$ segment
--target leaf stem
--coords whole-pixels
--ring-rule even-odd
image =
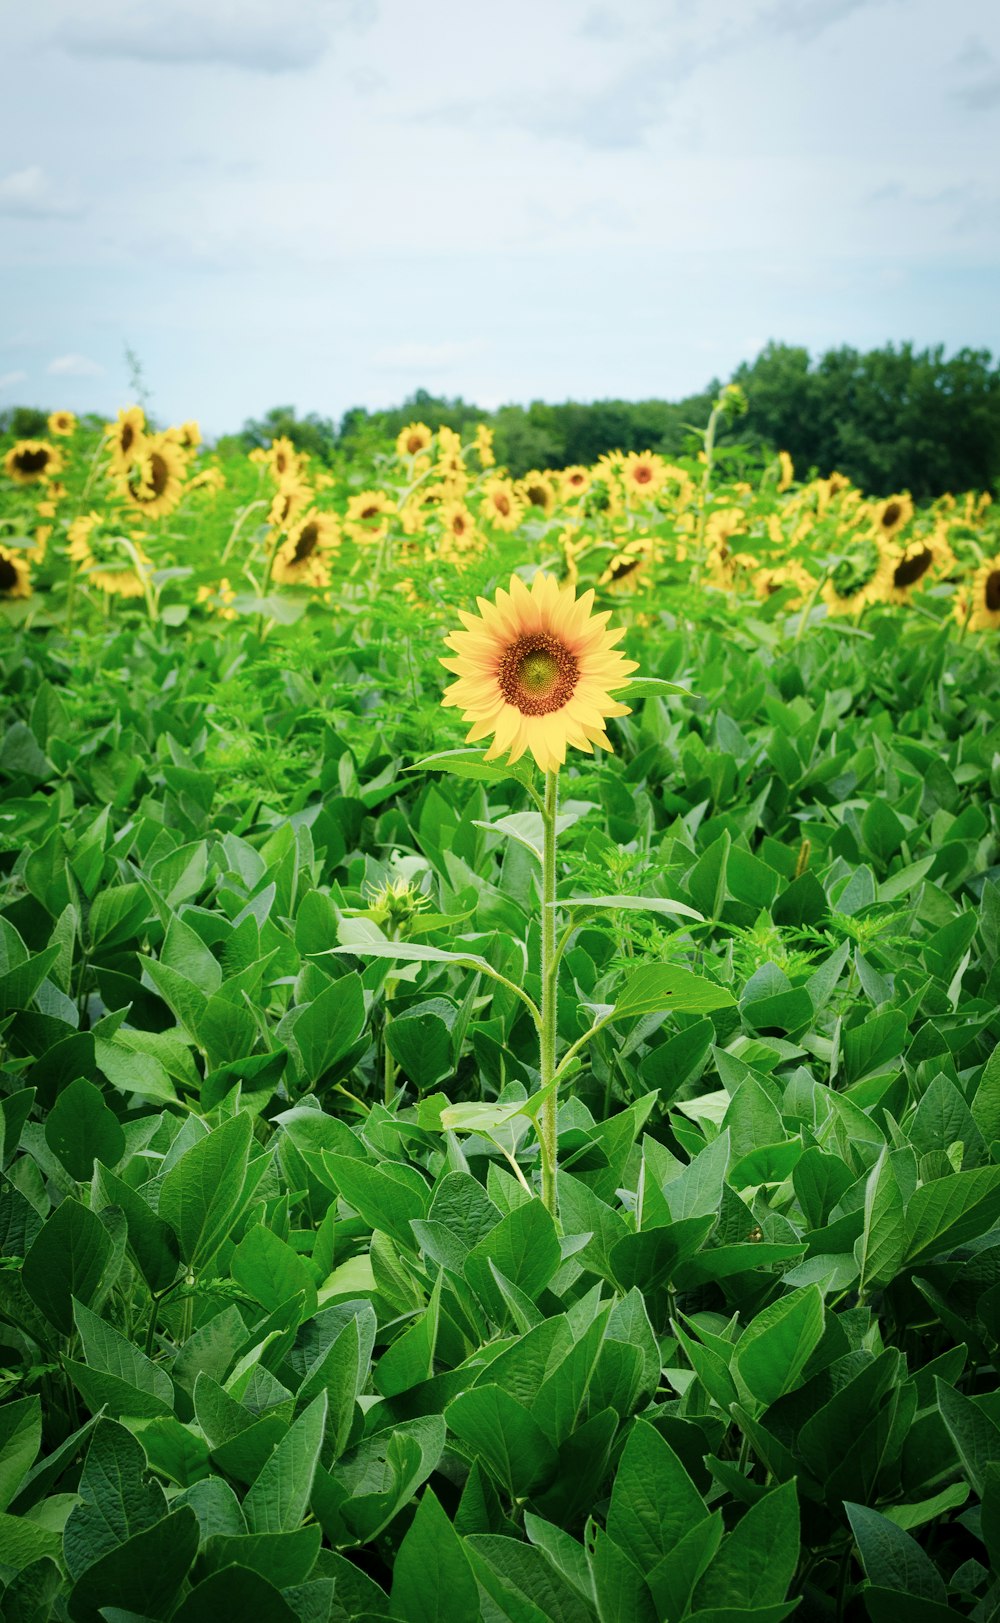
[[[557,991],[559,960],[556,949],[556,867],[558,787],[558,770],[546,772],[543,824],[541,947],[540,1087],[546,1090],[556,1079]],[[557,1087],[553,1086],[544,1098],[539,1125],[542,1172],[542,1200],[553,1217],[557,1216],[557,1120],[558,1110]]]

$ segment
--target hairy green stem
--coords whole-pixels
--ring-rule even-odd
[[[558,770],[546,772],[543,827],[541,958],[540,1084],[543,1090],[554,1084],[543,1101],[539,1124],[542,1171],[542,1200],[554,1218],[557,1214],[557,1105],[556,1058],[558,956],[556,950],[556,825],[558,798]]]

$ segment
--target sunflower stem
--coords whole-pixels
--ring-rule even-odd
[[[556,868],[558,781],[558,769],[546,772],[543,820],[541,955],[540,1085],[544,1090],[554,1083],[556,1074],[557,990],[559,960],[556,949]],[[558,1107],[557,1082],[545,1096],[539,1122],[542,1174],[542,1199],[551,1216],[557,1216],[557,1123]]]

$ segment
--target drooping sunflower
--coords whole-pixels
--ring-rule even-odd
[[[27,485],[53,476],[61,471],[63,464],[62,452],[45,441],[23,440],[16,443],[7,453],[4,460],[5,473],[17,484]]]
[[[129,599],[141,597],[146,589],[143,576],[152,567],[137,536],[129,537],[132,550],[125,546],[120,527],[116,530],[113,519],[93,511],[76,519],[68,530],[68,554],[88,583],[109,596],[118,596]]]
[[[892,580],[893,562],[886,549],[876,535],[866,536],[855,536],[852,552],[838,563],[824,584],[820,595],[830,615],[857,615],[867,604],[883,600]]]
[[[111,471],[115,474],[126,474],[143,448],[146,430],[145,412],[138,405],[119,411],[117,421],[107,427]]]
[[[340,543],[340,531],[338,521],[334,515],[310,509],[293,523],[289,531],[288,538],[275,555],[272,567],[272,579],[280,584],[294,584],[312,586],[326,586],[329,582],[329,562]]]
[[[380,490],[367,490],[349,498],[345,524],[348,533],[357,541],[380,541],[388,533],[390,518],[395,511],[394,504],[386,493]]]
[[[667,480],[666,465],[662,457],[647,450],[641,453],[629,452],[622,463],[621,472],[627,494],[633,500],[656,496]]]
[[[1000,630],[1000,553],[992,558],[985,561],[975,573],[971,583],[971,614],[967,620],[971,631]]]
[[[493,737],[486,760],[509,752],[512,763],[529,750],[542,771],[555,770],[565,761],[567,745],[592,753],[595,744],[611,749],[605,728],[606,718],[629,713],[629,708],[613,699],[610,693],[625,684],[636,665],[615,648],[625,629],[608,630],[609,611],[593,614],[594,590],[577,599],[572,587],[561,587],[554,576],[539,572],[529,588],[515,575],[508,591],[499,588],[494,603],[478,598],[479,616],[460,614],[465,630],[451,633],[446,640],[454,656],[441,662],[458,677],[445,691],[442,703],[462,709],[463,719],[472,723],[467,742]]]
[[[60,410],[50,414],[47,420],[48,431],[52,434],[59,437],[69,437],[75,432],[77,421],[75,414],[68,411]]]
[[[648,569],[654,559],[655,552],[653,538],[647,534],[630,539],[623,537],[616,538],[618,548],[598,581],[598,587],[612,594],[630,593],[650,584]]]
[[[266,461],[275,480],[280,484],[289,479],[297,479],[301,473],[303,458],[288,437],[280,437],[273,440],[265,453]]]
[[[874,516],[877,530],[882,540],[892,539],[913,517],[914,508],[912,500],[908,494],[892,495],[876,506]]]
[[[493,477],[486,482],[483,492],[482,514],[494,528],[509,532],[517,528],[524,514],[524,503],[514,483],[509,478]]]
[[[476,428],[475,446],[481,465],[484,469],[495,465],[496,459],[493,447],[493,432],[485,423],[480,423]]]
[[[581,465],[572,465],[562,469],[558,475],[562,497],[566,500],[586,495],[592,483],[592,474],[590,469]]]
[[[433,432],[424,422],[414,422],[403,428],[396,439],[396,451],[399,456],[413,457],[428,449],[433,441]]]
[[[179,447],[162,434],[144,438],[138,454],[127,471],[117,477],[118,488],[126,503],[145,517],[160,517],[174,510],[182,498],[184,486],[185,458]]]
[[[518,483],[519,492],[530,506],[540,509],[547,518],[555,508],[558,498],[558,493],[555,481],[549,473],[534,469],[526,473]]]
[[[16,550],[0,546],[0,599],[28,598],[31,594],[30,567],[26,558]]]

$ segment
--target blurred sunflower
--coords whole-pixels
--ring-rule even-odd
[[[752,578],[754,593],[758,599],[765,600],[788,588],[796,588],[797,595],[789,599],[789,607],[793,609],[801,605],[803,598],[815,587],[815,580],[801,564],[794,561],[784,565],[763,567],[757,569]]]
[[[265,457],[273,477],[280,484],[289,479],[297,479],[301,471],[303,460],[291,440],[286,437],[281,437],[273,440],[265,453]]]
[[[272,579],[281,584],[323,586],[329,583],[329,563],[340,542],[339,523],[334,515],[310,509],[294,522],[289,531],[288,538],[275,555],[271,571]]]
[[[94,511],[76,519],[68,530],[68,555],[91,585],[109,595],[131,599],[141,597],[145,590],[144,576],[152,567],[137,537],[130,538],[131,552],[119,530],[115,529],[112,519]]]
[[[591,486],[592,476],[590,469],[581,465],[573,465],[562,469],[558,475],[561,493],[564,500],[585,495]]]
[[[305,510],[311,500],[312,494],[307,484],[289,478],[281,484],[271,503],[268,516],[270,525],[280,531],[286,530],[298,514]]]
[[[533,468],[518,483],[518,491],[530,506],[538,508],[547,516],[551,514],[557,504],[558,494],[555,482],[548,473]]]
[[[877,531],[882,540],[892,539],[912,518],[914,511],[912,499],[906,494],[892,496],[876,506],[874,516]]]
[[[628,593],[651,584],[647,572],[654,559],[655,551],[653,537],[645,535],[629,539],[622,537],[616,538],[619,547],[598,581],[598,586],[613,594]]]
[[[507,532],[515,530],[524,515],[525,505],[514,484],[509,478],[493,477],[484,484],[481,513],[493,527]]]
[[[231,606],[236,595],[227,577],[223,577],[214,585],[203,585],[197,588],[196,602],[204,606],[219,619],[230,620],[237,618],[237,611]]]
[[[0,546],[0,598],[28,598],[31,594],[30,567],[26,559],[16,550]]]
[[[348,502],[345,524],[348,534],[357,541],[379,541],[388,533],[390,519],[395,511],[394,503],[382,490],[368,490],[351,497]]]
[[[119,411],[117,421],[108,425],[107,432],[111,471],[116,474],[126,474],[141,450],[146,430],[145,414],[141,407],[135,406]]]
[[[56,411],[49,415],[47,422],[49,433],[59,437],[67,437],[73,434],[77,425],[76,415],[68,411]]]
[[[568,745],[592,753],[595,744],[611,749],[604,720],[629,713],[629,708],[610,697],[613,690],[626,684],[636,664],[614,648],[625,629],[607,630],[608,610],[593,615],[594,590],[577,599],[572,587],[560,587],[554,576],[539,572],[528,589],[517,575],[512,578],[509,592],[499,589],[493,602],[478,598],[479,617],[461,613],[464,630],[451,633],[446,640],[454,655],[441,661],[457,678],[444,693],[443,705],[459,707],[472,726],[467,738],[469,743],[493,736],[486,760],[508,753],[512,763],[529,750],[542,771],[555,770],[564,762]]]
[[[892,575],[884,590],[884,601],[902,605],[908,603],[918,589],[935,578],[947,574],[955,565],[956,561],[945,532],[939,529],[931,533],[914,539],[903,547],[890,547],[889,554],[892,565]]]
[[[445,533],[452,545],[460,551],[466,551],[474,545],[477,539],[474,520],[472,515],[462,502],[450,501],[442,505],[439,517]]]
[[[146,517],[160,517],[174,510],[182,498],[185,469],[184,456],[177,446],[163,435],[154,435],[143,440],[138,454],[125,474],[118,475],[118,490],[127,503]]]
[[[1000,553],[992,558],[985,561],[975,573],[971,582],[970,597],[971,614],[969,618],[969,628],[974,631],[991,630],[1000,630]]]
[[[877,538],[860,536],[856,541],[853,551],[837,564],[823,585],[820,595],[830,615],[857,615],[867,604],[883,600],[892,580],[893,563],[891,557]]]
[[[59,473],[63,465],[62,452],[45,441],[23,440],[16,443],[7,453],[4,460],[5,473],[15,482],[22,485],[34,483]]]
[[[789,489],[793,482],[794,476],[794,466],[792,458],[787,451],[782,450],[778,452],[779,478],[777,485],[777,490],[780,494]]]
[[[481,423],[477,426],[475,438],[475,446],[481,465],[484,469],[495,465],[496,459],[493,447],[493,432],[485,423]]]
[[[632,451],[626,455],[621,466],[621,472],[626,491],[632,499],[655,496],[664,485],[667,477],[666,466],[663,458],[649,451],[640,453]]]
[[[417,456],[431,445],[433,438],[432,430],[422,422],[416,422],[408,425],[401,430],[396,440],[396,451],[399,456]]]

